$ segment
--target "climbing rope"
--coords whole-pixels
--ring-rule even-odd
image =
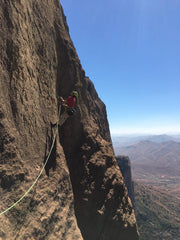
[[[25,198],[25,196],[29,193],[36,183],[40,177],[43,171],[44,170],[47,163],[51,154],[52,150],[53,149],[57,134],[58,130],[58,126],[60,118],[61,108],[61,104],[59,107],[58,118],[58,120],[56,126],[56,128],[53,141],[48,155],[43,167],[42,168],[39,174],[31,186],[20,199],[15,202],[15,203],[8,208],[2,212],[1,211],[0,216],[7,212],[14,207],[21,201]]]

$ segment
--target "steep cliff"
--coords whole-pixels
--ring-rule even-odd
[[[134,200],[135,202],[134,198],[135,200],[134,191],[134,184],[132,180],[131,169],[131,163],[129,157],[121,155],[120,155],[116,157],[117,162],[119,167],[120,167],[121,172],[124,178],[125,183],[128,190],[128,194],[131,200],[133,207],[135,207]]]
[[[57,121],[58,109],[57,96],[66,97],[75,88],[79,93],[79,97],[75,115],[69,118],[65,124],[59,128],[58,135],[47,165],[36,185],[22,201],[9,211],[0,216],[0,239],[76,239],[93,240],[97,239],[106,240],[137,240],[138,236],[134,211],[128,197],[128,194],[114,156],[109,130],[105,106],[99,98],[92,83],[85,75],[69,35],[67,23],[61,6],[58,0],[46,0],[42,1],[28,0],[1,0],[0,7],[0,42],[1,60],[0,79],[1,83],[0,92],[0,193],[1,197],[0,206],[1,212],[11,205],[21,197],[33,183],[39,173],[50,150],[55,130],[50,123]]]

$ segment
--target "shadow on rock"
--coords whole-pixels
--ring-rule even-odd
[[[46,140],[46,146],[45,150],[44,163],[47,161],[47,163],[45,167],[46,175],[49,176],[49,170],[52,168],[54,172],[56,168],[56,140],[55,140],[53,148],[52,147],[52,145],[54,137],[52,125],[51,127],[51,136],[48,135],[48,131],[47,129]],[[47,160],[49,153],[51,154],[50,155],[48,161]],[[52,150],[50,149],[52,148]],[[49,152],[51,151],[51,153]]]

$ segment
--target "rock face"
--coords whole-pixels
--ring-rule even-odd
[[[132,203],[134,209],[135,205],[134,203],[135,201],[134,188],[134,184],[132,180],[131,171],[131,163],[129,157],[125,156],[117,156],[116,158],[118,165],[120,168],[122,174],[124,178],[125,183],[128,190],[128,193]]]
[[[115,159],[111,142],[105,106],[99,98],[92,83],[85,75],[69,35],[67,23],[61,6],[58,0],[46,0],[42,1],[28,0],[1,0],[0,7],[0,49],[1,53],[0,66],[0,158],[0,208],[1,212],[10,206],[22,196],[30,187],[38,175],[50,150],[55,130],[50,123],[57,121],[58,109],[57,96],[67,97],[70,92],[75,89],[80,93],[76,109],[76,114],[68,119],[66,123],[59,129],[55,144],[46,167],[38,181],[26,197],[11,210],[0,216],[0,239],[32,239],[93,240],[97,239],[104,240],[137,240],[138,236],[135,217],[122,176]]]

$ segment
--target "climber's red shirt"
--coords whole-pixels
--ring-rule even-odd
[[[65,101],[68,106],[68,107],[73,108],[74,108],[76,100],[76,98],[72,96],[70,96],[65,100],[67,101]]]

